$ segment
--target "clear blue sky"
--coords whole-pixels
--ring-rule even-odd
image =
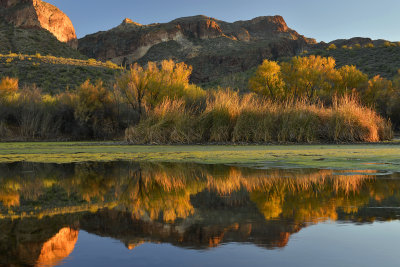
[[[178,17],[196,15],[201,14],[230,22],[250,19],[257,16],[276,15],[282,15],[291,28],[306,36],[315,38],[319,41],[329,41],[341,38],[347,38],[359,36],[364,37],[370,37],[374,39],[387,39],[393,41],[400,41],[400,0],[394,0],[260,0],[132,0],[48,0],[46,1],[57,6],[69,16],[74,24],[78,37],[102,30],[107,30],[120,24],[125,17],[142,24],[147,24],[157,22],[167,22]]]

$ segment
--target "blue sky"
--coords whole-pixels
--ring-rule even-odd
[[[360,36],[376,39],[387,39],[393,41],[400,41],[400,0],[394,0],[260,0],[132,0],[48,0],[46,1],[57,6],[69,16],[74,24],[78,37],[82,37],[87,34],[109,29],[121,23],[125,16],[141,24],[147,24],[157,22],[167,22],[178,17],[202,14],[231,22],[238,20],[247,20],[258,16],[275,15],[283,15],[289,27],[308,37],[315,38],[319,41],[330,41],[336,39]]]

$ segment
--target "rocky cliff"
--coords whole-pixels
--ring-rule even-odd
[[[209,82],[226,74],[245,71],[260,64],[264,58],[276,59],[285,56],[293,56],[310,44],[314,44],[315,40],[304,37],[288,27],[282,17],[278,16],[259,17],[248,21],[239,21],[230,23],[204,16],[196,16],[176,19],[168,23],[144,25],[136,23],[129,19],[125,19],[122,24],[110,30],[89,35],[79,40],[79,51],[89,57],[101,60],[110,60],[118,64],[124,64],[128,65],[137,62],[144,64],[148,61],[158,61],[171,58],[177,61],[183,61],[193,66],[194,70],[192,77],[192,82]]]
[[[77,48],[78,44],[77,38],[75,32],[75,30],[71,21],[65,14],[56,7],[40,0],[0,0],[0,14],[4,19],[7,22],[18,28],[27,29],[45,29],[55,36],[60,41],[69,44],[72,48]]]

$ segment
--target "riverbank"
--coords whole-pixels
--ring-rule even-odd
[[[27,143],[0,143],[0,163],[25,162],[52,163],[66,163],[96,161],[100,162],[125,160],[134,161],[169,162],[188,162],[208,164],[224,164],[247,165],[262,167],[287,167],[348,169],[363,170],[367,169],[400,172],[400,143],[394,142],[372,144],[330,145],[245,145],[241,146],[231,145],[149,146],[133,146],[115,142],[45,142]]]

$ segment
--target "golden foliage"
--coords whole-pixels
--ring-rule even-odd
[[[3,77],[1,80],[0,85],[0,101],[1,99],[1,98],[5,97],[14,93],[17,92],[18,88],[18,79],[14,78],[7,77]]]
[[[284,88],[285,84],[281,77],[281,71],[280,73],[281,68],[277,62],[265,60],[258,68],[255,74],[249,81],[249,88],[254,92],[275,100],[285,98],[285,93]]]

